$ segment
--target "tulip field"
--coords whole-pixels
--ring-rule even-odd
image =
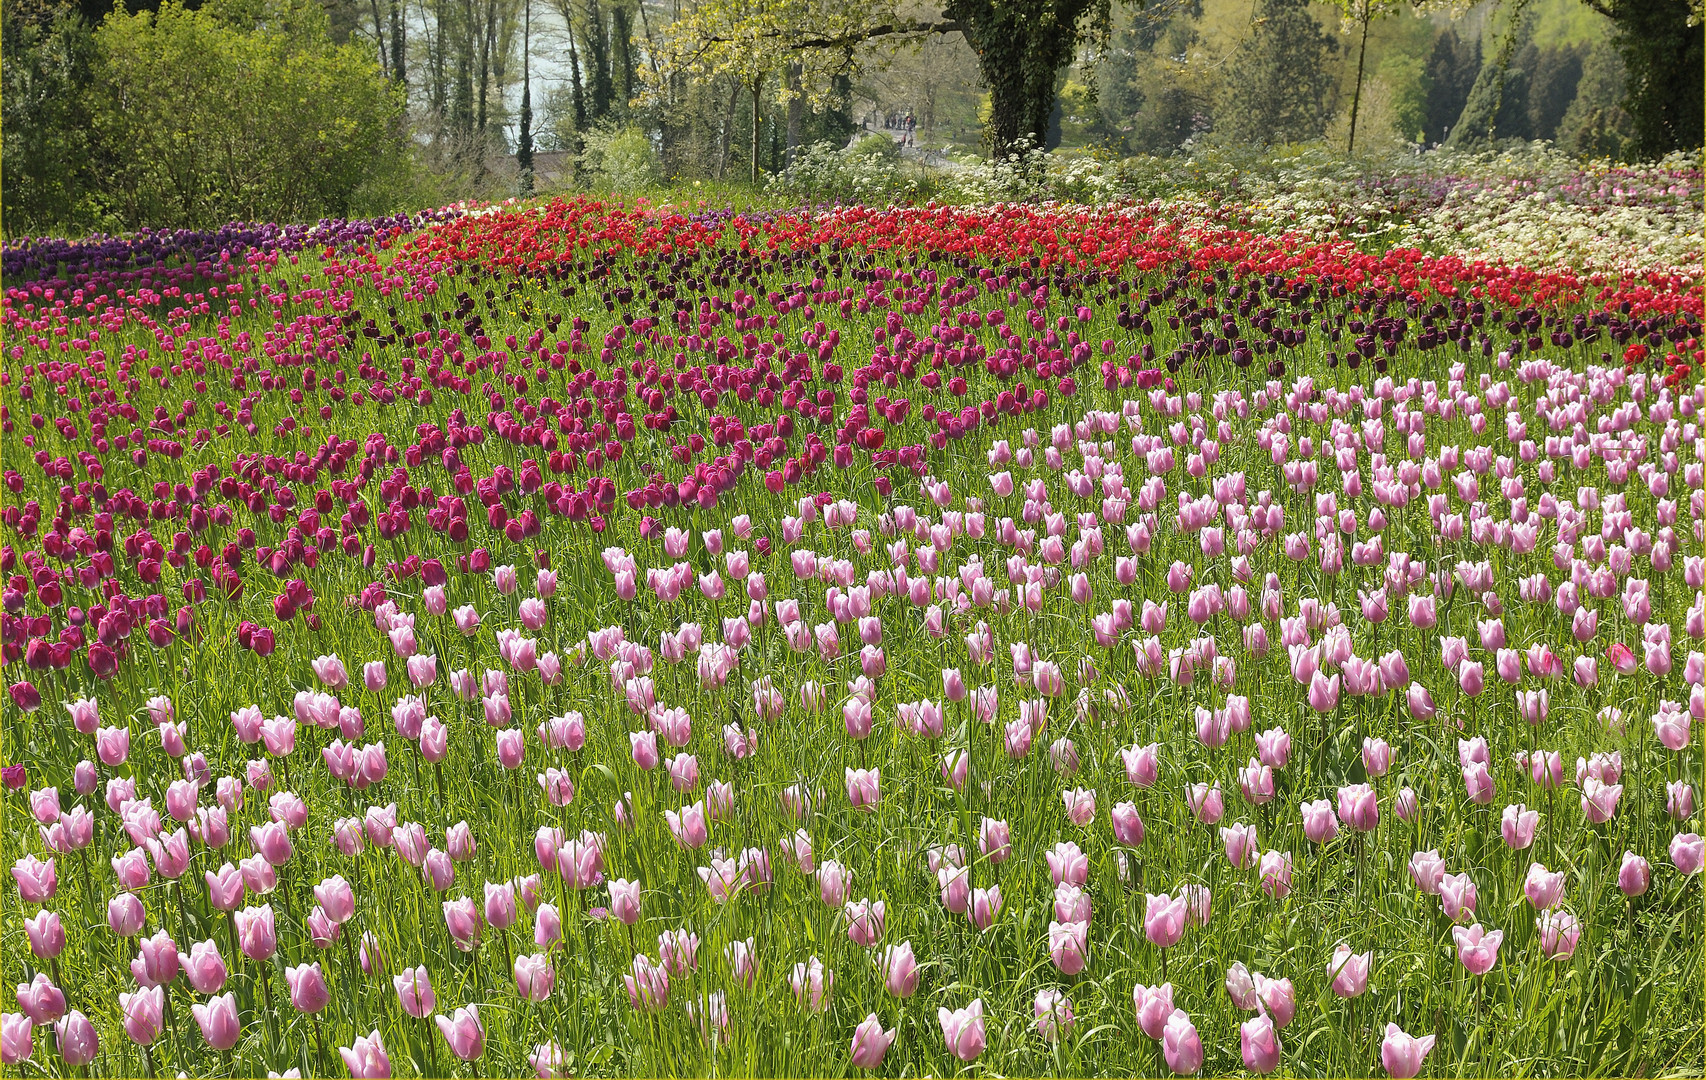
[[[4,586],[4,1076],[963,1075],[1700,1076],[1704,1058],[1701,733],[1706,701],[1706,447],[1700,270],[1525,266],[1171,215],[1164,204],[714,210],[583,197],[376,220],[12,243],[4,252],[0,578]]]

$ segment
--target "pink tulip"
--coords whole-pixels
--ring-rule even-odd
[[[885,903],[881,901],[858,900],[846,902],[844,912],[848,920],[848,937],[855,944],[865,947],[875,946],[882,937],[885,926]]]
[[[1292,1021],[1296,1011],[1296,996],[1293,984],[1290,978],[1270,979],[1259,972],[1253,976],[1259,1008],[1265,1009],[1276,1029],[1283,1029]]]
[[[1164,949],[1176,945],[1183,936],[1189,906],[1182,897],[1174,897],[1163,894],[1148,894],[1144,918],[1144,933],[1150,943]]]
[[[66,1012],[66,1001],[64,993],[53,983],[45,973],[38,972],[32,982],[17,985],[16,996],[17,1003],[35,1026],[44,1027],[58,1020]]]
[[[1060,792],[1068,818],[1073,824],[1082,827],[1088,825],[1095,817],[1095,792],[1082,788]]]
[[[1222,827],[1220,831],[1228,860],[1233,867],[1239,869],[1248,868],[1256,862],[1259,856],[1259,847],[1255,826],[1242,823],[1237,823],[1229,827]]]
[[[400,1006],[407,1015],[419,1019],[423,1019],[434,1012],[436,999],[426,967],[422,966],[412,969],[406,969],[392,980]]]
[[[867,770],[846,768],[846,787],[850,802],[855,809],[873,813],[877,808],[880,797],[880,769]]]
[[[1069,976],[1079,974],[1087,964],[1087,937],[1089,924],[1085,922],[1062,923],[1051,920],[1048,933],[1048,944],[1051,960],[1062,973]]]
[[[969,871],[965,868],[942,866],[936,872],[942,905],[949,911],[955,914],[964,914],[968,912],[970,904],[970,884]]]
[[[209,940],[192,944],[189,953],[178,952],[177,960],[186,980],[197,993],[205,995],[217,994],[223,987],[229,973],[215,941]]]
[[[1259,870],[1259,877],[1264,892],[1275,898],[1284,898],[1291,891],[1292,867],[1291,853],[1269,850],[1262,855]]]
[[[1327,965],[1327,972],[1333,992],[1341,998],[1354,998],[1366,992],[1372,959],[1372,951],[1353,953],[1349,946],[1341,942],[1336,947],[1332,957]]]
[[[1621,863],[1617,880],[1618,887],[1626,896],[1631,898],[1644,894],[1649,887],[1651,878],[1651,867],[1647,860],[1626,850]]]
[[[1255,1072],[1266,1073],[1274,1071],[1278,1066],[1282,1050],[1281,1044],[1273,1023],[1264,1011],[1256,1017],[1244,1022],[1240,1028],[1241,1054],[1246,1067]]]
[[[965,1008],[951,1011],[944,1007],[938,1009],[938,1016],[947,1048],[955,1057],[964,1062],[971,1062],[981,1055],[986,1045],[982,999],[977,999]]]
[[[1284,769],[1288,762],[1292,747],[1291,737],[1283,728],[1275,727],[1268,731],[1257,734],[1255,738],[1259,758],[1262,765],[1276,769]]]
[[[1383,739],[1376,737],[1365,737],[1363,741],[1362,757],[1365,769],[1369,776],[1374,777],[1384,776],[1390,769],[1392,762],[1392,751],[1390,745]]]
[[[392,1066],[379,1032],[376,1028],[367,1036],[357,1036],[350,1047],[339,1047],[338,1051],[353,1080],[388,1080],[392,1075]]]
[[[1338,788],[1338,815],[1341,821],[1355,830],[1364,832],[1371,831],[1377,826],[1379,817],[1376,793],[1369,784],[1360,784]]]
[[[1495,784],[1484,761],[1475,761],[1463,766],[1462,773],[1467,794],[1471,802],[1484,805],[1491,803],[1495,794]]]
[[[549,998],[554,987],[555,971],[551,960],[544,954],[518,955],[513,962],[513,972],[518,994],[525,1000],[536,1003],[543,1002]]]
[[[1173,987],[1169,982],[1152,987],[1139,984],[1134,987],[1133,994],[1135,1016],[1141,1030],[1151,1038],[1158,1039],[1162,1037],[1167,1022],[1174,1012]]]
[[[286,979],[292,1004],[298,1011],[311,1014],[321,1011],[330,1001],[330,991],[324,979],[319,962],[286,968]]]
[[[886,990],[893,996],[904,998],[912,996],[917,990],[919,979],[918,968],[910,940],[895,946],[891,945],[885,948],[879,965]]]
[[[880,1066],[895,1037],[895,1029],[884,1030],[875,1013],[870,1013],[855,1029],[850,1048],[851,1064],[860,1069],[874,1069]]]
[[[108,925],[113,932],[121,937],[134,937],[141,931],[146,918],[146,912],[141,900],[133,894],[125,892],[109,900],[107,909]]]
[[[251,960],[268,961],[276,951],[277,946],[273,911],[268,904],[258,907],[248,907],[235,913],[235,927],[241,951]]]
[[[1545,911],[1534,920],[1540,939],[1542,955],[1548,959],[1565,960],[1573,956],[1579,942],[1582,931],[1580,921],[1570,912],[1560,909]]]
[[[1688,877],[1700,873],[1706,864],[1706,840],[1696,833],[1683,833],[1673,837],[1669,847],[1669,853],[1673,863],[1680,873]]]
[[[1064,1036],[1069,1035],[1075,1026],[1075,1018],[1071,999],[1058,990],[1046,988],[1038,991],[1032,1007],[1038,1033],[1045,1042],[1054,1043]]]
[[[1258,1000],[1254,983],[1250,974],[1242,962],[1235,962],[1228,968],[1224,981],[1225,988],[1235,1007],[1245,1011],[1252,1011],[1256,1009]]]
[[[1615,813],[1623,788],[1621,784],[1607,784],[1589,775],[1582,783],[1580,804],[1584,817],[1591,823],[1602,823],[1608,821]]]
[[[1416,1037],[1405,1032],[1395,1023],[1388,1022],[1381,1047],[1381,1060],[1386,1072],[1397,1080],[1410,1080],[1419,1075],[1425,1060],[1435,1043],[1436,1037],[1432,1034]]]
[[[1213,785],[1201,782],[1193,784],[1187,793],[1187,803],[1193,814],[1204,824],[1215,825],[1224,814],[1224,800],[1217,780]]]
[[[1525,849],[1532,844],[1539,819],[1539,813],[1528,809],[1524,804],[1515,804],[1504,808],[1501,820],[1501,833],[1506,844],[1515,851]]]
[[[1204,1051],[1201,1040],[1188,1015],[1181,1009],[1175,1009],[1168,1019],[1162,1034],[1162,1047],[1164,1060],[1170,1070],[1176,1074],[1185,1075],[1194,1073],[1201,1069],[1204,1058]]]
[[[227,1051],[233,1048],[241,1037],[242,1025],[238,1015],[234,992],[213,997],[204,1004],[199,1002],[192,1004],[191,1011],[205,1041],[210,1048],[221,1051]]]
[[[819,958],[814,955],[807,962],[795,964],[790,975],[790,986],[799,1005],[808,1012],[823,1012],[827,1010],[834,981],[833,971],[827,969]]]
[[[131,961],[130,970],[137,983],[145,987],[166,985],[174,981],[179,972],[179,955],[175,943],[165,931],[161,930],[152,937],[139,941],[139,955]]]
[[[1145,788],[1152,787],[1158,778],[1159,756],[1159,743],[1152,743],[1145,746],[1132,745],[1121,750],[1127,781],[1135,786]]]
[[[822,901],[827,907],[839,909],[845,905],[852,881],[852,873],[842,864],[835,860],[827,860],[817,868],[816,875]]]
[[[65,1064],[74,1068],[81,1068],[93,1063],[99,1051],[99,1038],[93,1026],[86,1016],[80,1010],[72,1010],[55,1024],[55,1036],[60,1055]]]
[[[126,1035],[136,1044],[146,1046],[158,1037],[163,1029],[164,990],[158,987],[140,989],[133,993],[119,993],[119,1000]]]
[[[1467,873],[1453,875],[1444,873],[1440,878],[1438,888],[1442,910],[1446,917],[1456,922],[1468,922],[1473,919],[1479,892]]]
[[[475,1061],[483,1055],[485,1032],[478,1017],[478,1005],[469,1005],[455,1010],[452,1016],[435,1015],[434,1020],[454,1056],[463,1061]]]
[[[44,910],[25,918],[23,922],[32,954],[39,960],[51,960],[57,957],[65,946],[66,936],[62,920],[56,912]]]
[[[1459,960],[1471,975],[1484,975],[1496,964],[1498,950],[1503,936],[1500,930],[1485,931],[1478,922],[1468,927],[1453,927],[1452,932],[1457,948]]]
[[[1308,702],[1311,708],[1319,712],[1331,712],[1338,706],[1341,678],[1336,674],[1329,678],[1317,671],[1312,678],[1308,691]]]

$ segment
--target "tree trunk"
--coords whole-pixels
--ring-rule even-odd
[[[475,24],[472,0],[463,0],[461,24],[458,28],[456,88],[452,112],[454,128],[463,145],[461,149],[465,153],[473,125],[473,90],[474,66],[472,53],[475,43]]]
[[[570,90],[574,122],[574,140],[573,151],[577,156],[583,148],[582,140],[588,119],[580,62],[572,20],[568,20],[569,54],[571,70]]]
[[[1072,60],[1079,38],[1078,23],[1092,0],[1008,0],[997,7],[993,0],[949,0],[943,15],[962,24],[967,40],[978,56],[980,72],[991,94],[991,112],[987,134],[993,159],[1000,160],[1020,157],[1022,143],[1041,147],[1047,135],[1056,96],[1056,76]]]
[[[450,94],[448,86],[444,51],[446,46],[444,28],[428,17],[425,0],[421,0],[422,25],[426,28],[428,53],[432,78],[432,101],[439,120],[441,131],[448,111],[447,107]]]
[[[384,23],[381,16],[378,0],[370,0],[371,12],[373,19],[378,52],[378,62],[382,75],[389,77]]]
[[[1369,0],[1364,0],[1357,72],[1349,130],[1347,154],[1354,152],[1355,137],[1360,103],[1360,94],[1363,82],[1367,39],[1371,17],[1371,13]]]
[[[520,107],[517,143],[518,194],[524,198],[532,195],[534,186],[533,167],[532,113],[530,89],[530,28],[531,2],[528,0],[525,12],[523,60],[524,77]]]
[[[791,169],[796,160],[803,107],[803,101],[800,95],[801,87],[802,64],[795,62],[788,66],[787,73],[789,96],[787,107],[786,138],[786,166]]]
[[[480,40],[478,115],[477,128],[483,143],[486,136],[489,104],[492,42],[495,35],[496,0],[484,0],[485,8],[485,25]]]
[[[764,77],[762,73],[754,76],[751,84],[752,102],[751,155],[750,182],[755,185],[758,183],[759,175],[760,134],[761,122],[761,97]]]
[[[611,112],[612,92],[609,41],[602,8],[597,0],[587,0],[586,17],[586,28],[590,53],[588,60],[590,68],[590,119],[594,124],[604,119]]]
[[[614,105],[618,112],[625,115],[634,96],[634,66],[631,42],[631,21],[627,8],[617,5],[611,13],[613,68],[612,72]]]
[[[720,181],[723,177],[726,169],[739,95],[742,88],[739,80],[731,80],[731,92],[722,127],[719,151],[715,173],[715,178]]]
[[[400,0],[390,0],[389,7],[390,31],[390,64],[389,73],[392,79],[399,84],[405,84],[405,49],[403,23]]]

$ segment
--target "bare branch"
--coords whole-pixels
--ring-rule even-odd
[[[959,21],[948,20],[929,23],[888,24],[851,31],[845,34],[829,37],[802,38],[781,43],[781,47],[797,50],[807,49],[843,48],[881,37],[912,34],[945,34],[963,31],[963,26]],[[709,37],[702,39],[706,44],[723,44],[750,40],[754,38],[777,38],[786,36],[786,31],[777,28],[760,31],[753,35],[739,38],[727,37]]]

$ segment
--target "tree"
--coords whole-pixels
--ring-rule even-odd
[[[961,29],[977,54],[981,74],[992,95],[988,136],[992,155],[998,159],[1015,157],[1027,143],[1038,144],[1046,137],[1057,94],[1057,75],[1073,58],[1084,33],[1081,21],[1097,6],[1105,19],[1109,10],[1106,0],[1097,4],[1090,0],[947,0],[942,14]]]
[[[792,55],[802,67],[802,86],[809,100],[821,101],[833,75],[850,75],[857,64],[855,48],[896,48],[923,35],[961,32],[977,54],[980,74],[991,95],[988,141],[997,158],[1015,157],[1028,142],[1041,142],[1048,132],[1062,71],[1073,58],[1091,20],[1106,27],[1112,0],[946,0],[937,19],[917,19],[903,12],[897,0],[704,0],[668,27],[659,43],[660,66],[665,73],[686,71],[699,78],[730,74],[753,93],[754,158],[756,162],[760,94],[767,79]]]
[[[525,12],[523,46],[523,86],[517,138],[517,164],[519,176],[518,193],[523,197],[532,196],[534,184],[531,91],[530,80],[531,38],[531,1],[527,0]]]
[[[401,99],[364,48],[331,44],[324,14],[312,3],[264,7],[254,19],[231,21],[207,10],[189,11],[170,0],[155,14],[113,12],[97,32],[93,135],[106,152],[100,156],[100,180],[123,224],[200,227],[232,220],[291,220],[352,213],[363,190],[404,157],[400,137]]]
[[[1484,63],[1466,99],[1462,112],[1445,140],[1447,146],[1463,149],[1479,147],[1491,142],[1495,135],[1513,57],[1517,49],[1526,42],[1532,23],[1525,15],[1529,0],[1513,0],[1507,13],[1506,27],[1499,35],[1499,43],[1494,55]]]
[[[1443,141],[1461,114],[1482,65],[1481,50],[1479,36],[1466,40],[1449,26],[1439,34],[1426,65],[1425,76],[1429,87],[1424,126],[1424,142],[1435,143]]]
[[[3,137],[4,170],[0,174],[0,197],[5,209],[4,227],[11,236],[72,226],[98,226],[100,214],[92,166],[90,92],[97,52],[91,28],[75,6],[30,0],[5,0],[0,18],[0,133]]]
[[[1257,21],[1250,48],[1230,72],[1228,101],[1216,130],[1234,140],[1254,144],[1300,142],[1319,138],[1326,129],[1333,80],[1326,61],[1337,49],[1337,43],[1309,13],[1305,0],[1259,0]]]
[[[1373,21],[1401,10],[1404,6],[1403,0],[1333,0],[1344,14],[1348,24],[1354,27],[1360,27],[1357,66],[1347,144],[1347,153],[1354,152],[1358,118],[1361,102],[1369,28]]]
[[[1583,0],[1590,7],[1616,24],[1615,42],[1627,72],[1626,108],[1634,128],[1633,155],[1655,159],[1672,150],[1701,148],[1706,130],[1706,106],[1703,102],[1702,86],[1706,81],[1706,40],[1701,31],[1702,11],[1699,0]]]
[[[1600,41],[1589,48],[1585,56],[1576,94],[1559,124],[1556,141],[1567,152],[1586,157],[1621,158],[1624,146],[1634,137],[1633,125],[1622,104],[1626,96],[1626,83],[1622,60],[1614,46],[1609,41]]]

